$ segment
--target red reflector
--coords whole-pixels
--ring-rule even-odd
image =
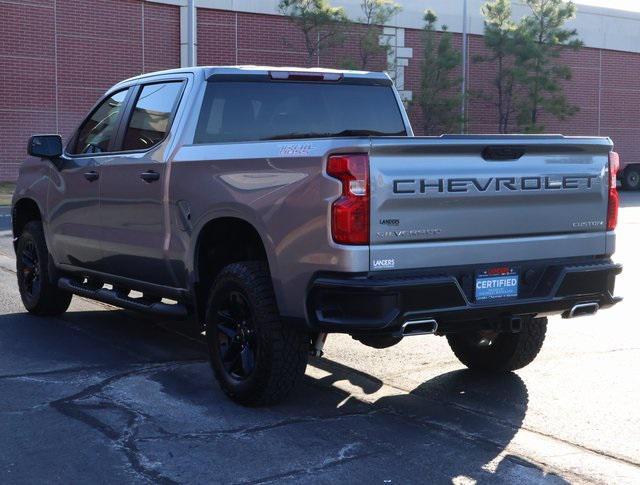
[[[617,224],[619,205],[619,195],[617,189],[617,175],[619,168],[619,156],[617,152],[611,151],[609,154],[609,184],[608,201],[607,224],[607,230],[611,231],[616,228]]]
[[[367,154],[350,154],[329,156],[326,173],[342,182],[342,194],[332,205],[331,218],[332,236],[335,243],[352,245],[369,243],[369,205],[370,201],[369,192],[369,160]]]
[[[495,267],[497,268],[492,268],[487,270],[487,274],[490,275],[497,275],[506,274],[510,273],[511,269],[508,267]]]

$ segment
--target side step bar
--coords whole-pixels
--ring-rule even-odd
[[[189,314],[186,306],[180,303],[174,304],[168,304],[160,302],[145,302],[144,299],[132,298],[118,293],[117,291],[104,288],[96,289],[91,288],[84,284],[66,277],[59,278],[58,285],[60,289],[68,291],[77,295],[130,310],[139,311],[144,313],[173,318],[186,318]]]

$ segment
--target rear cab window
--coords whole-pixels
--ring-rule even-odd
[[[391,86],[374,84],[352,83],[345,80],[337,82],[255,81],[234,80],[230,81],[210,81],[207,86],[194,138],[194,144],[201,144],[347,136],[405,136],[407,132],[395,94]]]

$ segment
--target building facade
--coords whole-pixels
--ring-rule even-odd
[[[24,157],[27,138],[34,133],[58,133],[68,137],[100,95],[116,81],[142,73],[186,65],[187,0],[0,0],[0,135],[0,180],[14,180]],[[640,14],[584,6],[579,6],[578,16],[573,22],[585,44],[584,48],[563,54],[573,71],[573,78],[564,86],[569,100],[580,108],[578,114],[565,122],[543,115],[546,131],[551,133],[610,136],[625,160],[640,161],[640,127],[636,120],[640,112]],[[277,0],[197,0],[196,57],[199,65],[231,65],[242,64],[304,66],[308,63],[302,36],[287,18],[277,14]],[[379,56],[371,61],[371,69],[389,71],[405,98],[409,100],[419,91],[422,50],[422,15],[424,7],[433,9],[454,34],[457,47],[461,46],[462,0],[399,0],[404,10],[379,32],[381,40],[392,46],[389,56]],[[473,63],[474,56],[485,54],[482,35],[481,0],[469,0],[468,17],[469,45],[468,86],[471,91],[490,93],[494,67],[486,63]],[[495,108],[490,99],[475,97],[468,102],[468,133],[496,133],[497,127]],[[312,61],[318,66],[337,67],[347,58],[358,56],[355,42],[358,26],[354,26],[342,46],[321,51]],[[351,19],[357,19],[359,0],[333,0],[333,5],[344,5]],[[422,133],[420,111],[408,104],[416,135]],[[516,16],[525,11],[514,1]]]

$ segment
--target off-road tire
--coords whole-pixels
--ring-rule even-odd
[[[32,221],[26,224],[19,238],[16,249],[16,266],[19,291],[24,306],[32,314],[40,316],[56,316],[66,312],[71,302],[72,294],[58,288],[49,278],[49,253],[47,248],[41,221]],[[33,260],[26,255],[35,253],[36,259],[34,266],[36,268],[38,280],[37,284],[29,284],[25,275],[34,269],[29,269],[29,262]]]
[[[244,406],[262,406],[275,404],[287,396],[304,373],[308,361],[310,346],[310,336],[304,332],[282,322],[278,311],[268,266],[262,262],[242,262],[228,265],[220,271],[211,289],[206,312],[206,333],[211,365],[216,378],[223,391],[234,401]],[[223,352],[220,347],[217,321],[220,303],[230,292],[243,294],[252,318],[252,333],[255,350],[252,372],[241,380],[234,378],[223,364]]]
[[[635,191],[640,190],[640,166],[634,165],[626,168],[621,175],[622,188],[626,190]]]
[[[466,366],[471,369],[493,372],[506,372],[522,368],[532,362],[541,350],[545,337],[547,325],[547,318],[535,318],[524,324],[520,332],[516,333],[501,333],[494,337],[491,345],[487,346],[478,345],[482,336],[477,333],[463,333],[446,335],[448,342],[456,357]]]

